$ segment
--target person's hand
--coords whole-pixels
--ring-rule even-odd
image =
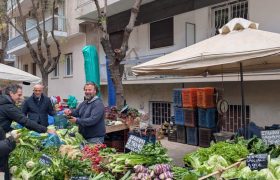
[[[76,117],[71,116],[68,120],[73,123],[76,123],[77,119]]]
[[[65,115],[68,116],[73,112],[69,109],[65,109],[64,112]]]
[[[16,130],[12,130],[14,131],[11,131],[11,136],[16,140],[22,135]]]
[[[52,134],[56,134],[56,130],[54,129],[49,129],[48,128],[47,133]]]

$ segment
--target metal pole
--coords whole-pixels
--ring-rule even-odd
[[[241,93],[242,107],[241,105],[242,116],[241,123],[243,124],[245,132],[245,137],[246,139],[248,134],[247,131],[247,127],[245,117],[245,105],[244,94],[244,90],[243,75],[243,67],[241,61],[240,64],[240,76],[241,82],[240,80]]]

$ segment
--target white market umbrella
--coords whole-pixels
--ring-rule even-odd
[[[0,81],[5,82],[13,81],[18,82],[38,83],[41,81],[41,78],[38,77],[26,72],[21,70],[7,65],[1,64],[0,65]]]
[[[245,111],[243,89],[243,72],[266,70],[280,69],[280,34],[259,30],[258,29],[258,24],[241,18],[235,18],[220,29],[220,34],[185,48],[178,50],[166,55],[144,63],[133,67],[132,70],[135,75],[187,75],[191,76],[196,75],[215,74],[240,72],[241,78],[242,113],[242,120],[245,125]]]

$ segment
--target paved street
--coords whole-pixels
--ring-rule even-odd
[[[166,148],[168,149],[168,153],[171,158],[173,159],[175,164],[179,166],[184,166],[183,159],[183,158],[186,153],[196,151],[194,150],[198,149],[198,146],[193,146],[185,144],[184,144],[173,142],[168,141],[168,139],[166,138],[162,140],[161,141],[162,145]]]

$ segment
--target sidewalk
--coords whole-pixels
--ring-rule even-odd
[[[184,155],[187,153],[196,151],[199,147],[197,146],[193,146],[185,144],[175,142],[171,142],[166,138],[165,138],[161,140],[161,144],[166,148],[168,149],[168,154],[174,161],[175,165],[183,167],[184,166],[183,159]]]

